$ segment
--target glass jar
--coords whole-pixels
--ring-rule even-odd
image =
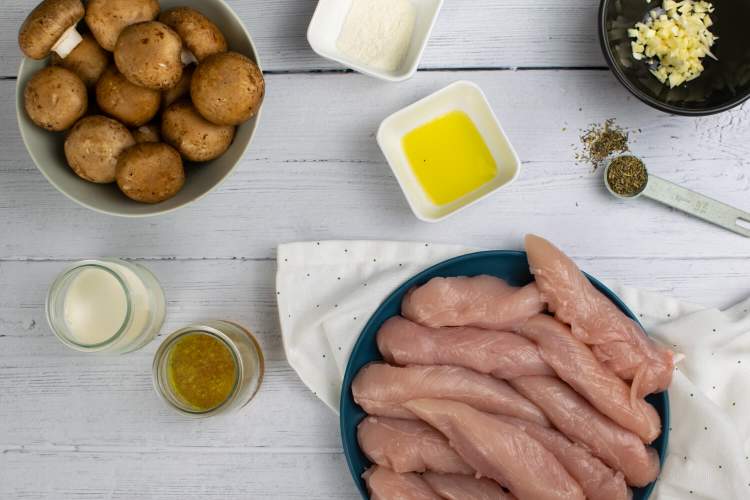
[[[157,335],[164,321],[166,309],[165,297],[161,286],[153,274],[143,266],[117,258],[79,261],[57,277],[51,286],[46,301],[46,313],[50,327],[60,341],[69,347],[83,352],[121,354],[136,350],[146,345]]]
[[[248,404],[259,390],[264,374],[264,358],[258,342],[250,331],[232,322],[220,320],[211,320],[181,328],[167,337],[156,352],[153,364],[153,380],[155,390],[167,404],[181,413],[193,417],[204,417],[236,411]],[[234,366],[231,383],[231,389],[220,403],[211,408],[199,409],[192,405],[181,396],[176,388],[174,376],[170,371],[175,369],[173,356],[180,341],[191,335],[204,335],[219,341],[229,352]],[[204,365],[211,360],[201,359],[201,353],[197,353],[196,362]],[[202,380],[196,382],[201,385]]]

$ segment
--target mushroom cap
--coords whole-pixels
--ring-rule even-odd
[[[112,65],[104,73],[96,84],[96,100],[99,107],[103,112],[115,118],[129,127],[138,127],[148,122],[155,116],[159,109],[162,94],[159,91],[138,86],[132,83],[127,79]]]
[[[212,54],[226,52],[228,48],[227,41],[217,25],[197,10],[187,7],[179,7],[165,11],[159,16],[159,20],[177,32],[190,52],[200,61]]]
[[[82,36],[82,40],[70,53],[65,59],[60,58],[57,54],[52,53],[52,64],[59,65],[72,71],[79,76],[87,87],[93,87],[106,69],[110,62],[109,53],[100,47],[94,38],[88,34]]]
[[[148,123],[150,124],[143,125],[131,131],[136,143],[151,142],[161,142],[161,138],[160,129],[159,125],[155,123]]]
[[[141,22],[155,20],[160,10],[158,0],[89,0],[87,4],[85,20],[91,31],[101,47],[108,51],[114,51],[117,40],[122,30],[129,25]]]
[[[86,88],[83,82],[76,74],[69,70],[58,66],[50,66],[38,71],[28,82],[24,90],[24,107],[30,119],[39,127],[52,131],[60,131],[68,129],[81,117],[85,114],[88,107],[88,98]]]
[[[184,100],[180,100],[171,105],[162,115],[162,126],[161,131],[165,141],[177,149],[186,160],[197,162],[209,161],[223,154],[231,144],[234,137],[235,127],[230,125],[216,125],[208,121],[199,114],[191,102]]]
[[[262,102],[265,90],[263,74],[255,63],[244,55],[234,52],[226,52],[209,56],[198,65],[191,80],[191,98],[196,108],[203,117],[217,125],[237,125],[253,117],[257,112]]]
[[[190,91],[190,85],[195,66],[191,64],[183,68],[182,76],[179,82],[173,87],[162,92],[162,109],[165,109],[178,100],[184,97],[189,97]]]
[[[27,17],[19,29],[18,40],[19,46],[25,55],[33,59],[42,59],[47,56],[66,30],[75,25],[83,18],[85,10],[81,0],[43,0]]]
[[[184,186],[185,174],[181,158],[178,152],[168,144],[147,142],[134,145],[125,151],[119,158],[116,171],[116,178],[118,186],[126,196],[136,201],[146,203],[158,203],[174,196]]]
[[[99,115],[92,115],[79,120],[69,133],[65,141],[64,148],[66,158],[71,169],[80,177],[88,181],[96,183],[111,183],[115,181],[115,173],[118,158],[124,150],[134,145],[135,141],[129,130],[119,122],[110,118]]]
[[[118,69],[124,76],[134,84],[153,89],[162,90],[174,87],[182,79],[183,65],[181,60],[182,42],[178,34],[166,25],[157,21],[149,21],[131,25],[125,28],[121,33],[115,46],[114,59]]]

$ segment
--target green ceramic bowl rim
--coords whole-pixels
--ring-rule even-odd
[[[203,193],[179,205],[163,209],[154,208],[153,211],[141,213],[123,213],[96,207],[79,199],[62,188],[48,176],[44,169],[40,167],[40,162],[37,158],[24,131],[23,120],[23,91],[20,77],[28,60],[24,57],[19,66],[16,84],[16,119],[24,145],[36,167],[50,184],[69,199],[81,206],[99,213],[126,218],[145,218],[170,213],[199,201],[220,186],[235,170],[241,159],[246,153],[256,133],[265,101],[263,100],[256,114],[253,118],[252,128],[249,136],[239,155],[239,160],[212,186]],[[216,3],[220,4],[233,19],[241,29],[242,33],[249,43],[252,53],[252,58],[262,72],[262,68],[258,51],[251,36],[242,20],[231,7],[223,0],[212,0]]]

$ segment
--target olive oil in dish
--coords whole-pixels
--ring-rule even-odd
[[[498,172],[497,164],[481,134],[469,116],[464,111],[451,111],[411,131],[403,137],[402,145],[410,166],[418,182],[431,202],[439,206],[449,204],[478,189],[494,179]]]

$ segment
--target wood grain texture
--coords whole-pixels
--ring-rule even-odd
[[[276,244],[287,241],[346,238],[406,239],[461,243],[489,248],[518,248],[523,232],[536,232],[546,235],[576,257],[744,257],[750,252],[750,241],[646,200],[622,203],[606,195],[600,172],[593,174],[589,165],[575,163],[581,130],[612,117],[632,131],[632,150],[643,157],[651,172],[750,211],[750,116],[750,105],[713,117],[690,119],[667,116],[632,99],[607,71],[481,71],[477,72],[422,72],[408,82],[390,87],[358,74],[270,75],[266,106],[256,139],[232,176],[218,189],[194,205],[170,215],[144,220],[127,220],[96,214],[80,208],[55,191],[33,166],[14,126],[0,129],[4,153],[0,158],[0,205],[6,237],[0,238],[0,255],[14,259],[77,258],[90,255],[160,258],[272,258]],[[470,209],[439,224],[421,223],[413,216],[373,137],[381,120],[399,108],[459,79],[470,79],[482,86],[524,164],[519,181]],[[4,117],[13,113],[12,82],[0,82],[0,108]]]
[[[234,174],[218,189],[196,204],[167,216],[139,221],[106,217],[78,207],[53,189],[31,163],[15,125],[15,73],[21,57],[16,45],[17,27],[38,0],[5,0],[0,13],[0,205],[0,499],[171,499],[196,498],[331,499],[358,498],[341,453],[337,418],[305,388],[285,361],[274,299],[275,247],[279,242],[328,239],[391,239],[457,243],[486,248],[520,248],[523,232],[543,233],[573,255],[585,270],[606,281],[657,291],[688,301],[724,308],[750,294],[750,241],[646,201],[624,204],[605,195],[600,174],[575,161],[581,130],[612,117],[632,132],[633,150],[644,158],[652,172],[750,211],[750,105],[712,118],[686,119],[658,113],[632,99],[607,71],[604,67],[595,34],[597,0],[570,2],[543,0],[447,0],[422,62],[423,71],[408,82],[392,85],[347,72],[314,54],[304,38],[315,0],[228,0],[249,27],[269,74],[266,106],[256,139]],[[381,120],[396,110],[460,78],[476,81],[484,90],[525,165],[518,182],[470,210],[439,224],[420,223],[411,213],[373,138]],[[57,342],[45,323],[43,303],[49,282],[74,259],[111,255],[135,259],[153,270],[165,287],[169,313],[160,338],[140,351],[121,357],[90,357],[68,350]],[[258,336],[268,360],[266,378],[256,401],[239,414],[204,420],[181,419],[159,401],[151,386],[151,360],[162,337],[177,328],[206,317],[232,319],[250,327]]]
[[[446,2],[422,60],[421,68],[571,67],[604,66],[604,61],[598,45],[595,18],[598,6],[598,0],[579,0],[573,4],[551,0],[536,0],[532,9],[525,0],[452,0]],[[342,69],[344,68],[315,54],[307,43],[306,31],[317,2],[313,0],[227,0],[245,24],[258,48],[265,71],[299,71]],[[0,76],[15,76],[21,58],[16,39],[18,28],[38,0],[5,0],[0,18]]]
[[[212,447],[221,450],[283,449],[287,451],[312,449],[337,450],[340,445],[335,417],[306,389],[286,363],[280,339],[274,295],[275,262],[231,260],[143,261],[163,283],[168,301],[167,321],[159,338],[182,326],[206,318],[227,318],[248,326],[257,336],[269,361],[267,375],[257,401],[236,416],[196,421],[180,418],[158,400],[151,385],[151,361],[161,339],[130,355],[104,358],[81,355],[62,346],[48,329],[44,316],[44,300],[49,282],[68,265],[63,262],[0,262],[1,282],[17,285],[0,287],[0,423],[0,449],[90,446],[106,446],[160,452],[175,448]],[[730,305],[750,294],[747,259],[691,260],[682,258],[664,259],[617,258],[584,259],[580,263],[584,269],[603,280],[665,293],[681,299],[719,307]],[[0,469],[5,456],[0,453]]]

